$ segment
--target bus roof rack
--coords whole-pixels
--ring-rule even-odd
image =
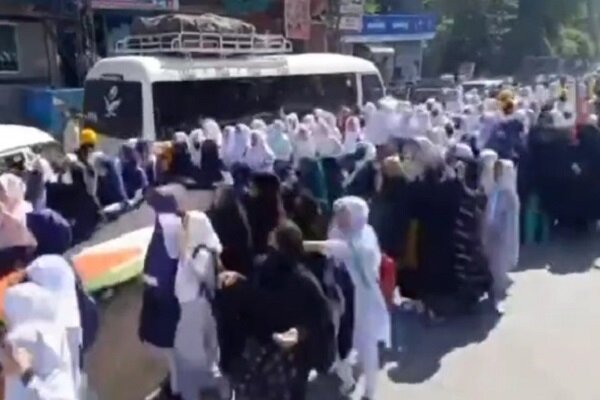
[[[240,33],[190,32],[175,32],[143,35],[132,35],[116,42],[115,53],[122,55],[139,55],[182,54],[191,56],[196,55],[218,56],[253,55],[282,54],[292,52],[292,43],[282,35],[275,34]]]

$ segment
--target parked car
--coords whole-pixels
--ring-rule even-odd
[[[51,162],[59,161],[63,155],[61,145],[49,134],[37,128],[33,127],[18,125],[0,125],[0,172],[4,172],[21,163],[27,165],[34,160],[37,154],[41,154]]]

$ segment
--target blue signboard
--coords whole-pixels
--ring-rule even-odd
[[[427,40],[434,39],[437,27],[437,21],[434,15],[421,14],[423,15],[367,15],[363,16],[363,27],[360,33],[345,35],[341,38],[344,42],[351,43],[395,42],[400,41]]]

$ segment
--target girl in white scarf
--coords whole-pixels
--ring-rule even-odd
[[[316,146],[311,133],[310,129],[302,123],[299,127],[298,132],[296,136],[293,140],[294,156],[295,163],[297,164],[303,159],[315,159],[317,153]]]
[[[205,119],[202,124],[202,129],[204,133],[205,139],[214,141],[218,147],[221,147],[223,143],[223,135],[219,125],[215,120],[211,119]]]
[[[490,264],[489,267],[493,280],[490,296],[499,314],[503,312],[501,303],[506,297],[508,288],[512,282],[508,274],[517,266],[519,257],[520,239],[519,232],[520,226],[519,222],[520,206],[516,184],[516,170],[512,161],[506,160],[499,160],[494,166],[495,184],[488,198],[484,231],[484,248]]]
[[[9,329],[2,352],[2,362],[6,379],[4,400],[76,400],[81,399],[77,393],[71,369],[72,358],[69,349],[66,331],[59,318],[60,309],[54,296],[48,291],[32,282],[27,282],[9,288],[6,292],[4,303],[7,324]]]
[[[480,185],[486,195],[489,196],[493,188],[495,183],[494,172],[494,167],[498,159],[498,154],[494,151],[490,149],[484,149],[480,154],[481,171],[480,180]]]
[[[11,173],[5,173],[0,176],[0,204],[4,206],[4,211],[21,221],[25,221],[26,214],[32,211],[33,207],[29,202],[25,201],[26,186],[23,180],[19,177]]]
[[[202,144],[205,138],[204,133],[202,129],[195,129],[190,133],[189,138],[189,145],[191,158],[192,162],[196,167],[200,167],[201,163],[201,150]]]
[[[378,342],[382,342],[388,346],[390,342],[390,317],[379,284],[379,273],[382,255],[375,232],[368,223],[369,207],[365,201],[357,197],[344,197],[334,203],[334,218],[328,241],[321,242],[307,242],[305,246],[308,251],[318,251],[342,261],[350,274],[355,290],[355,324],[353,344],[358,353],[359,361],[366,379],[364,399],[374,400],[379,366]],[[350,365],[345,361],[338,364],[337,371],[343,382],[343,391],[348,391],[355,386]]]
[[[248,166],[253,172],[273,172],[273,166],[275,159],[275,157],[272,151],[267,144],[263,133],[259,131],[253,131],[251,134],[251,144],[249,149],[248,149],[244,158],[244,164]]]
[[[362,131],[359,118],[355,116],[352,116],[347,119],[345,123],[345,128],[343,146],[343,151],[345,155],[352,155],[356,152],[358,144],[362,139]]]
[[[264,134],[266,134],[267,130],[267,125],[263,119],[257,119],[259,118],[255,119],[251,122],[250,127],[252,130],[259,131]]]
[[[283,121],[279,120],[275,120],[269,128],[267,132],[267,139],[268,145],[274,153],[275,157],[279,161],[283,161],[287,162],[291,161],[292,153],[293,151],[291,142],[285,131],[285,125]]]
[[[180,394],[183,400],[196,400],[201,390],[215,386],[218,357],[218,346],[216,324],[211,307],[211,302],[215,295],[217,287],[218,259],[222,246],[218,237],[205,213],[197,211],[187,212],[184,218],[180,242],[181,246],[179,262],[175,284],[175,293],[181,306],[181,314],[175,337],[175,356]]]
[[[364,116],[365,123],[369,123],[370,120],[377,111],[377,108],[375,104],[371,102],[367,102],[364,106],[362,110],[363,118]]]
[[[228,163],[227,156],[234,139],[235,134],[235,130],[236,130],[234,126],[228,125],[223,130],[223,144],[219,150],[219,154],[221,159],[226,163]]]
[[[81,387],[81,365],[80,354],[83,337],[78,300],[76,290],[76,280],[75,273],[72,267],[63,257],[56,255],[48,255],[37,258],[27,269],[27,276],[33,282],[39,285],[50,292],[54,295],[54,301],[59,309],[59,320],[66,331],[68,344],[71,357],[71,368],[73,375],[73,380],[76,386],[77,392],[80,393]]]
[[[287,115],[285,119],[286,126],[288,134],[291,139],[296,134],[298,129],[300,125],[300,122],[297,114],[296,113],[292,113],[288,115]]]
[[[245,155],[250,145],[251,130],[246,124],[238,124],[235,131],[229,136],[233,136],[228,141],[228,148],[226,152],[225,162],[230,167],[237,163],[243,163]]]

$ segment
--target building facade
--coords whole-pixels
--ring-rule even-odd
[[[20,123],[24,122],[23,107],[25,89],[33,87],[56,87],[62,85],[62,79],[56,39],[56,16],[47,8],[38,8],[36,2],[21,1],[3,2],[0,6],[0,123]]]
[[[429,41],[435,37],[437,26],[436,16],[426,13],[421,0],[381,0],[379,14],[363,15],[358,28],[351,31],[344,31],[341,38],[345,51],[363,57],[371,59],[378,64],[386,82],[413,82],[421,78],[423,51]]]

